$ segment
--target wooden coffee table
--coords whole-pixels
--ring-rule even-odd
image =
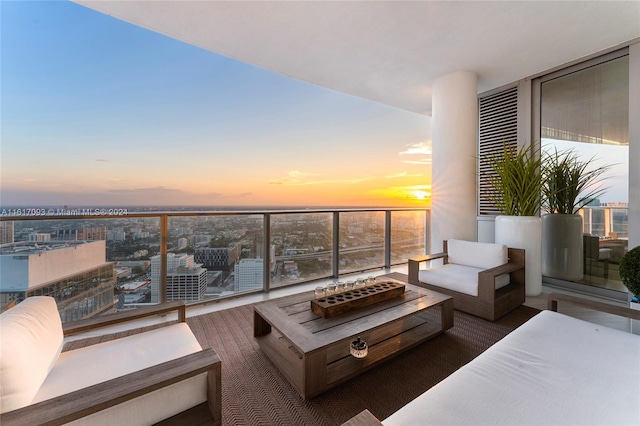
[[[254,335],[262,351],[266,354],[304,399],[309,399],[336,385],[352,378],[366,370],[452,327],[453,323],[453,302],[452,297],[406,283],[405,292],[402,296],[387,300],[331,318],[324,319],[313,313],[309,305],[314,292],[306,292],[261,303],[254,307]],[[350,355],[350,343],[359,336],[369,344],[369,352],[365,358],[357,359]],[[381,277],[385,281],[394,281]]]

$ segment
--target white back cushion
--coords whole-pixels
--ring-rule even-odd
[[[452,239],[447,241],[448,262],[451,263],[469,266],[483,269],[488,269],[508,263],[508,249],[506,245],[489,243],[483,243]]]
[[[57,360],[63,346],[63,333],[61,321],[55,300],[46,296],[35,296],[29,298],[0,315],[0,413],[14,410],[29,405],[45,380],[49,372]]]

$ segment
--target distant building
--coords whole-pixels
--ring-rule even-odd
[[[194,245],[206,245],[210,243],[213,236],[209,235],[205,234],[206,235],[192,235],[188,237],[188,240],[189,244]]]
[[[192,302],[200,300],[205,296],[207,288],[207,270],[197,265],[193,267],[187,267],[181,266],[168,272],[167,277],[167,300],[182,300],[185,302]]]
[[[30,296],[45,295],[55,297],[63,323],[91,317],[115,310],[114,289],[116,278],[113,262],[106,262],[106,247],[104,241],[82,242],[43,242],[32,243],[22,242],[6,245],[0,248],[0,299],[2,305],[14,301],[19,302]]]
[[[106,226],[97,226],[93,227],[85,227],[78,229],[59,229],[54,231],[52,239],[60,241],[89,241],[106,240],[106,235],[107,233]]]
[[[196,301],[205,296],[207,284],[207,270],[199,264],[194,263],[194,255],[167,253],[167,300],[173,300]],[[151,257],[151,302],[157,304],[160,300],[160,255]]]
[[[106,232],[106,239],[110,241],[125,241],[126,237],[126,232],[122,231],[110,230]]]
[[[148,260],[139,260],[131,261],[133,260],[130,260],[126,261],[119,261],[115,264],[118,266],[128,267],[132,268],[132,270],[135,268],[140,268],[141,273],[142,272],[147,271],[150,267],[150,263],[152,263]],[[132,272],[136,272],[135,270]]]
[[[179,227],[175,229],[175,234],[180,236],[181,235],[189,235],[192,233],[192,229],[188,227]]]
[[[14,221],[4,221],[0,223],[0,245],[5,244],[10,244],[14,242]]]
[[[263,259],[242,259],[235,265],[234,274],[234,290],[238,292],[260,289],[263,287],[263,273],[264,263]]]
[[[26,240],[26,241],[31,242],[47,242],[51,240],[51,235],[46,233],[32,233],[27,235]]]
[[[219,248],[205,247],[207,248],[196,248],[194,254],[195,263],[196,262],[203,265],[207,270],[214,271],[223,271],[227,277],[228,276],[240,258],[241,250],[241,244],[234,244],[229,247]]]

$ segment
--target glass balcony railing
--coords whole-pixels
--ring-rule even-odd
[[[430,211],[426,209],[348,209],[248,211],[134,212],[124,210],[111,214],[102,210],[67,210],[57,210],[54,214],[28,215],[21,211],[0,217],[0,298],[3,307],[35,295],[49,295],[56,299],[63,320],[68,322],[156,303],[178,299],[194,304],[318,280],[404,264],[408,258],[428,252]]]

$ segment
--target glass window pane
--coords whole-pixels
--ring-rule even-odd
[[[398,211],[391,213],[391,264],[397,264],[406,262],[411,257],[422,255],[426,253],[426,211]]]
[[[306,214],[271,214],[271,240],[273,267],[271,269],[271,287],[277,287],[332,276],[333,213],[308,213]]]
[[[541,83],[541,142],[543,151],[550,152],[572,150],[582,161],[593,160],[588,170],[605,165],[611,166],[605,176],[604,185],[607,189],[600,197],[579,212],[583,219],[583,278],[577,282],[622,291],[626,291],[619,278],[618,263],[627,250],[628,226],[629,117],[629,56],[624,56]]]
[[[384,266],[384,243],[385,221],[385,213],[381,211],[379,212],[348,212],[340,214],[340,227],[339,268],[340,274],[361,271]]]

